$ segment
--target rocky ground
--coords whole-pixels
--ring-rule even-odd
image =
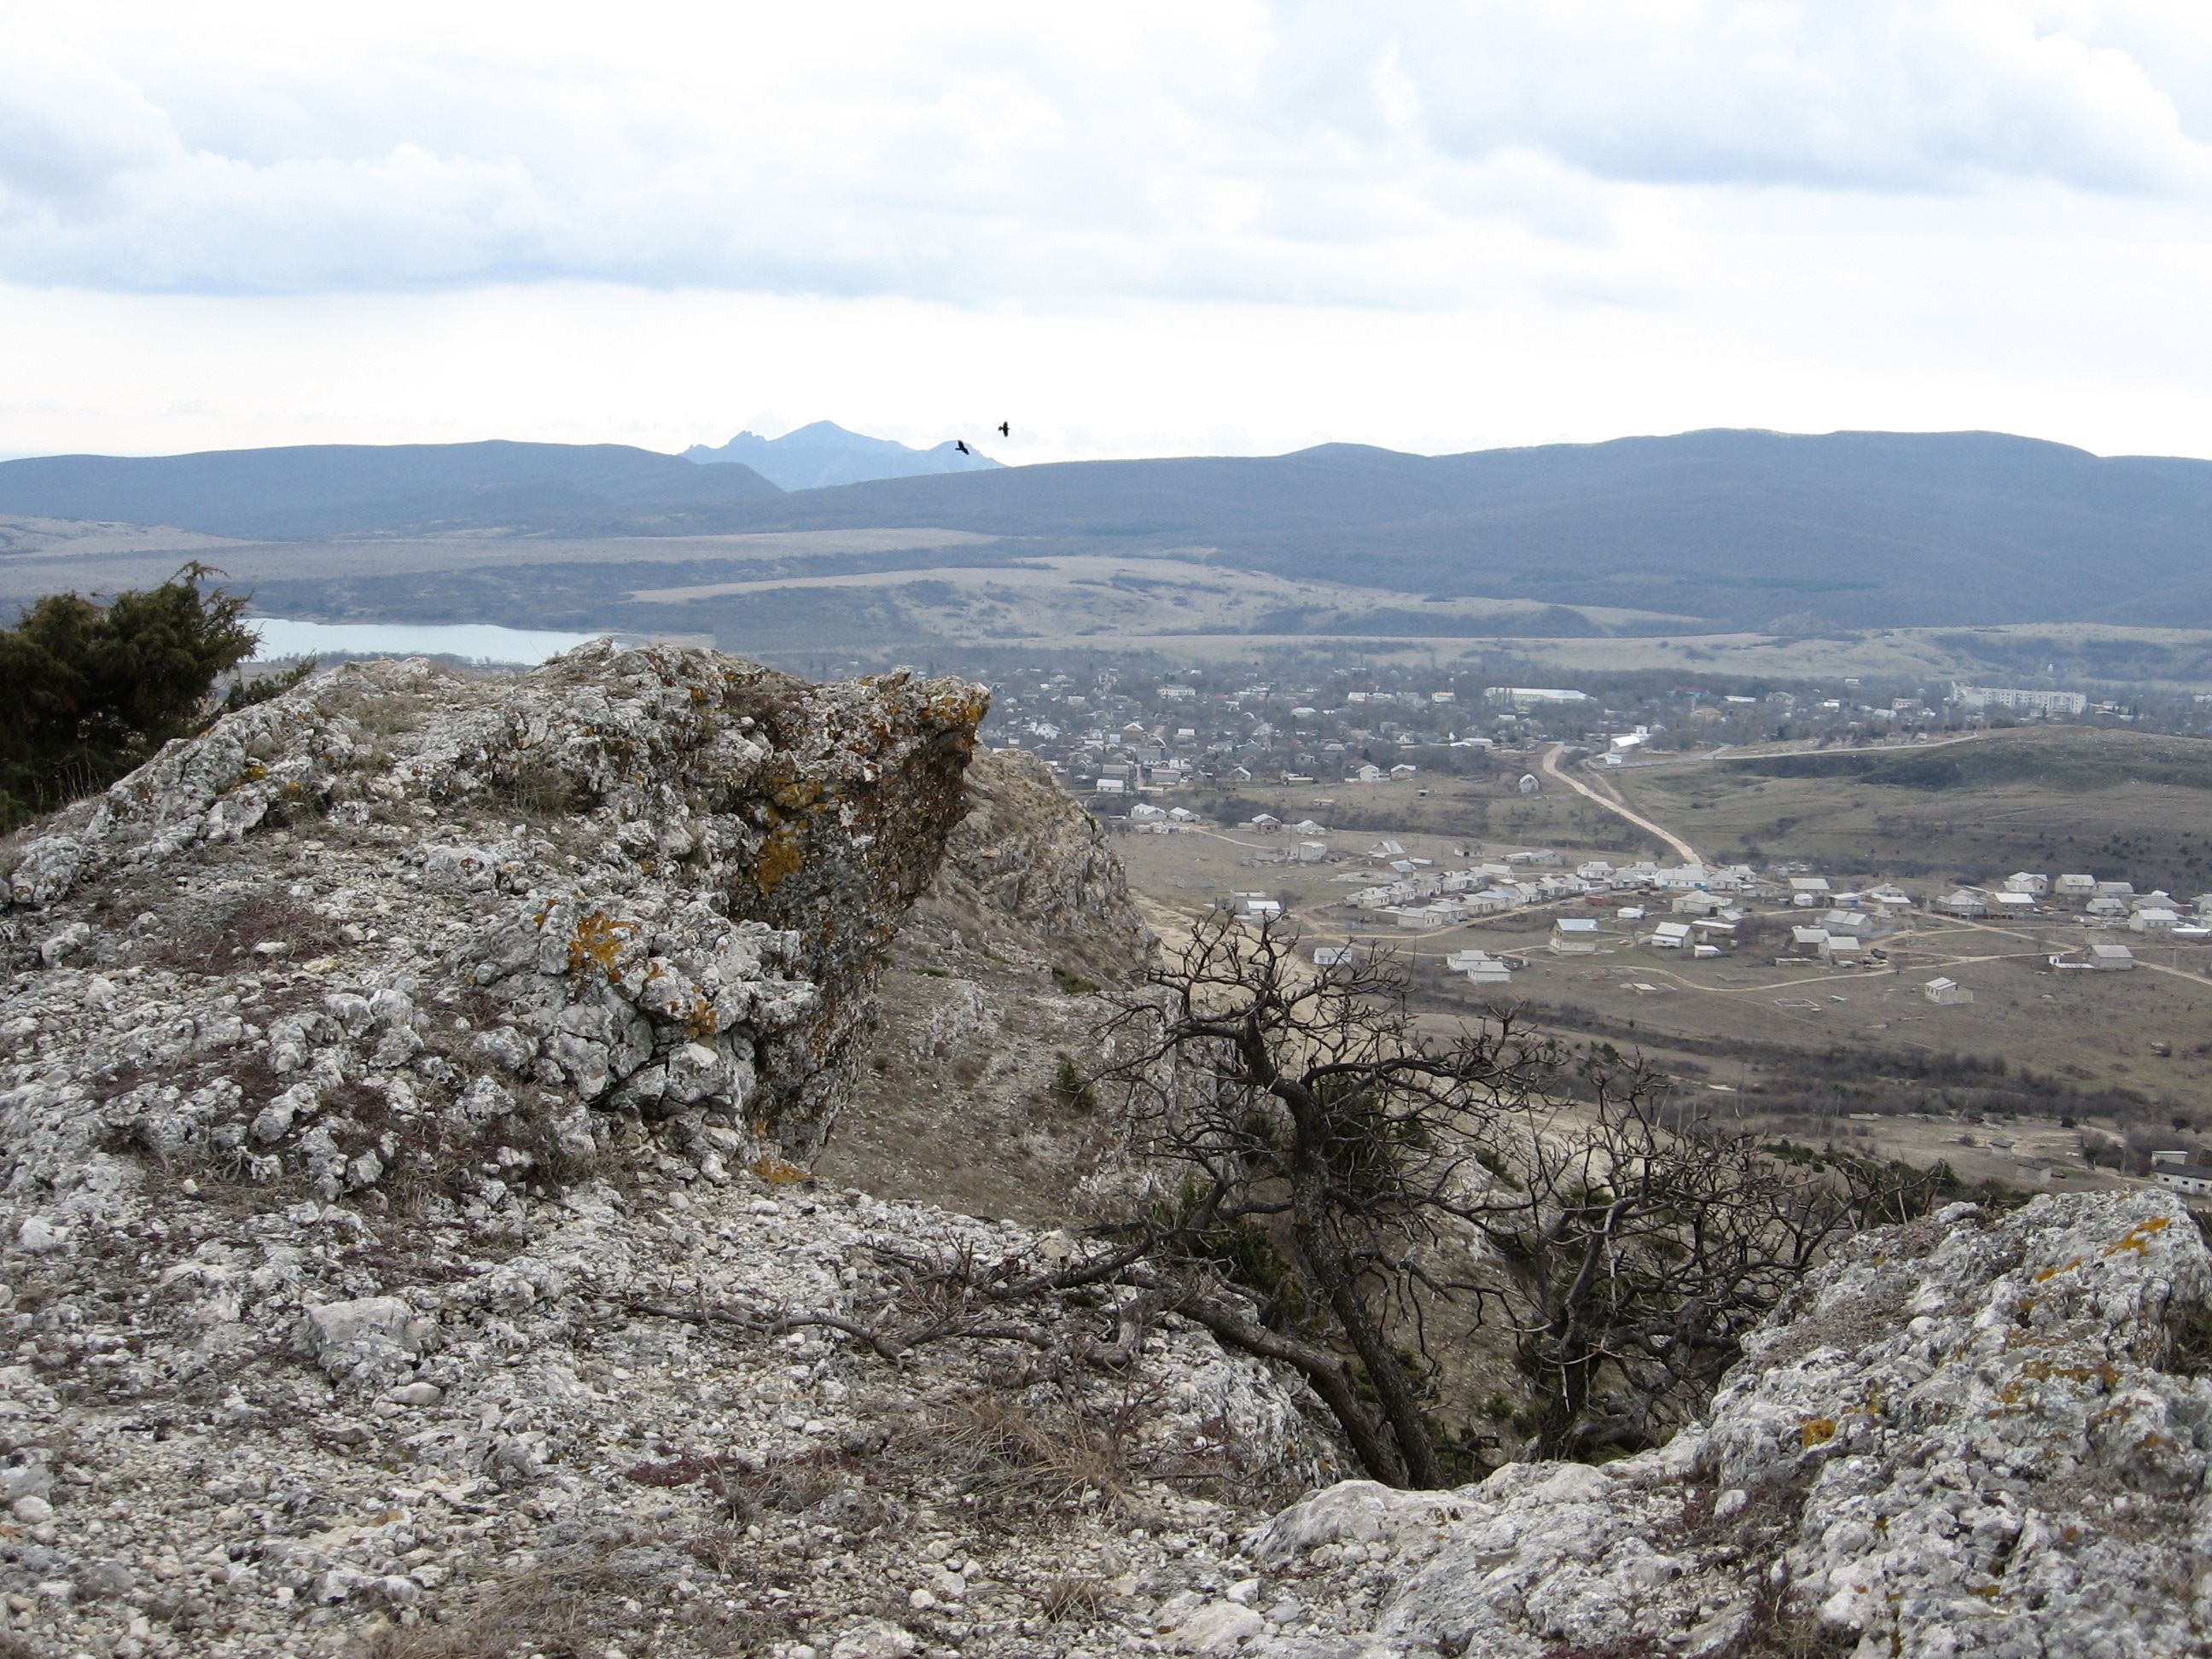
[[[1434,1652],[1510,1659],[1984,1655],[2003,1659],[2154,1659],[2212,1650],[2212,1256],[2187,1212],[2165,1194],[2046,1196],[2009,1215],[1964,1206],[1857,1238],[1771,1318],[1698,1423],[1659,1450],[1603,1466],[1510,1465],[1481,1485],[1444,1494],[1409,1494],[1352,1482],[1310,1496],[1264,1528],[1253,1547],[1259,1571],[1301,1580],[1326,1629],[1320,1636],[1260,1632],[1250,1650],[1279,1659]],[[1346,1561],[1384,1593],[1372,1614],[1345,1616],[1340,1593]]]
[[[1102,908],[1119,876],[1079,813],[1017,761],[979,770],[975,816],[945,860],[981,701],[970,686],[895,679],[815,690],[710,653],[593,648],[510,682],[463,681],[416,662],[349,667],[238,716],[9,846],[0,1110],[0,1312],[5,1636],[39,1653],[1048,1653],[1140,1632],[1175,1596],[1225,1597],[1237,1536],[1267,1507],[1338,1467],[1296,1390],[1172,1324],[1096,1364],[1116,1311],[1091,1297],[1025,1312],[1015,1334],[911,1341],[962,1298],[939,1269],[1018,1278],[1064,1266],[1073,1240],[822,1186],[807,1171],[881,1024],[873,989],[908,902],[937,884],[915,951],[968,951],[1073,1003],[1046,969],[1139,940]]]
[[[1049,1288],[1092,1244],[1048,1224],[1114,1174],[1115,1135],[1055,1084],[1110,986],[1138,971],[1144,941],[1111,859],[1084,819],[1020,757],[972,757],[974,688],[893,678],[817,690],[710,653],[593,647],[514,681],[459,681],[415,663],[347,668],[244,714],[1,849],[0,951],[0,1654],[866,1659],[1172,1651],[1335,1659],[1424,1653],[1551,1659],[1844,1655],[2163,1656],[2212,1650],[2212,1261],[2191,1217],[2163,1194],[2050,1197],[2009,1216],[1959,1209],[1853,1242],[1771,1320],[1701,1421],[1662,1449],[1604,1466],[1516,1465],[1462,1491],[1408,1495],[1354,1481],[1304,1389],[1173,1319],[1127,1325],[1112,1292]]]

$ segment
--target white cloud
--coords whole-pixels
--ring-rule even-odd
[[[1437,449],[1709,424],[2002,426],[2110,448],[2212,453],[2212,249],[2204,147],[2212,136],[2212,15],[2199,0],[1127,0],[1110,9],[984,0],[951,9],[820,1],[805,9],[572,1],[17,0],[0,12],[0,313],[9,319],[0,453],[496,435],[683,443],[824,416],[921,443],[1014,419],[1013,459],[1298,445],[1328,436]]]
[[[1948,0],[1571,0],[1115,8],[835,6],[786,14],[707,6],[164,7],[146,0],[20,5],[0,27],[0,280],[127,291],[297,292],[400,289],[577,278],[659,287],[1014,301],[1154,296],[1420,306],[1481,294],[1663,292],[1669,216],[1696,211],[1699,191],[1741,187],[1987,194],[2027,183],[2197,199],[2207,154],[2152,72],[2118,40],[2212,40],[2212,26],[2148,8]]]

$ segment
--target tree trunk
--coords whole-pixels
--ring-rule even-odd
[[[1309,1088],[1280,1079],[1275,1091],[1291,1109],[1294,1132],[1291,1158],[1291,1220],[1293,1237],[1352,1346],[1364,1364],[1404,1468],[1406,1486],[1437,1489],[1447,1484],[1411,1381],[1360,1291],[1356,1273],[1328,1231],[1328,1155],[1333,1127],[1325,1109]]]
[[[1395,1487],[1410,1485],[1407,1469],[1393,1442],[1359,1398],[1343,1358],[1271,1330],[1222,1304],[1194,1295],[1178,1304],[1176,1310],[1205,1327],[1221,1340],[1246,1352],[1288,1364],[1304,1375],[1339,1422],[1365,1472],[1373,1479]]]

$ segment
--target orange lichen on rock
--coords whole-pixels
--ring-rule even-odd
[[[568,947],[568,967],[571,974],[582,975],[596,965],[611,981],[619,977],[617,960],[627,935],[635,931],[635,923],[611,919],[605,911],[594,909],[579,917]]]
[[[2123,1237],[2106,1248],[2104,1253],[2108,1256],[2124,1251],[2131,1251],[2140,1255],[2147,1255],[2148,1241],[2171,1224],[2169,1218],[2163,1216],[2155,1216],[2136,1224]]]

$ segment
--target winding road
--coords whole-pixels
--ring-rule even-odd
[[[1607,811],[1659,839],[1676,853],[1686,864],[1703,862],[1688,842],[1610,795],[1597,790],[1561,769],[1559,763],[1565,745],[1556,743],[1545,751],[1540,762],[1540,769],[1548,776],[1562,783]]]

